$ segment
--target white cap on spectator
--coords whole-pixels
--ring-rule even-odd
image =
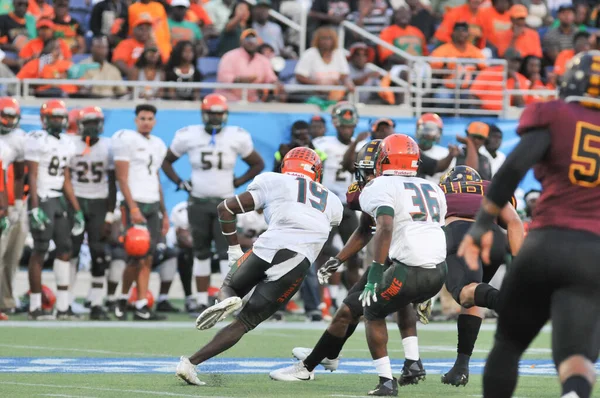
[[[171,7],[184,7],[189,8],[190,6],[190,1],[188,0],[172,0],[171,3]]]

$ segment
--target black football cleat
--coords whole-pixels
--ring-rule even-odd
[[[181,311],[179,308],[175,307],[167,300],[163,300],[163,301],[158,302],[156,306],[156,312],[175,313],[180,313]]]
[[[108,321],[111,319],[101,306],[92,306],[90,312],[90,320],[104,321]]]
[[[469,378],[469,372],[468,368],[459,367],[455,365],[448,373],[444,374],[441,378],[442,383],[445,384],[452,385],[457,387],[462,386],[466,386],[468,382]]]
[[[114,313],[117,320],[122,321],[126,321],[127,319],[127,300],[125,299],[119,299],[116,304],[114,308]]]
[[[390,380],[382,377],[379,377],[379,383],[374,390],[369,391],[368,394],[370,396],[398,396],[398,385],[396,377]]]
[[[398,385],[403,386],[414,384],[418,384],[420,381],[425,380],[426,372],[424,368],[420,359],[416,361],[412,360],[406,359],[403,366],[402,373],[398,379]]]
[[[155,313],[157,312],[152,312],[149,307],[146,305],[140,309],[135,308],[134,315],[134,320],[145,321],[159,321],[166,320],[166,316]]]
[[[271,321],[275,321],[279,322],[284,321],[284,312],[282,311],[276,311],[270,318]]]
[[[57,309],[56,315],[56,319],[59,320],[66,320],[68,321],[79,320],[82,318],[78,314],[74,313],[70,305],[66,311],[58,311]]]
[[[50,312],[40,309],[42,308],[38,308],[33,311],[29,312],[28,313],[28,319],[31,320],[54,320],[55,316]]]
[[[105,306],[107,309],[107,311],[112,313],[117,305],[118,300],[106,300],[105,302]]]

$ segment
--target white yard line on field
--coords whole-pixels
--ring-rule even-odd
[[[0,344],[0,347],[23,349],[41,350],[48,351],[65,351],[87,353],[101,354],[105,354],[128,355],[134,357],[149,357],[153,358],[158,357],[173,358],[173,355],[144,353],[136,352],[131,352],[113,351],[107,350],[85,349],[61,347],[38,346],[30,345],[22,345],[4,344]]]
[[[76,395],[58,394],[40,394],[36,396],[52,397],[56,397],[75,398],[95,398],[97,397],[88,396]]]
[[[207,398],[210,396],[183,394],[160,391],[141,390],[129,389],[104,388],[73,385],[47,384],[0,381],[0,385],[11,385],[31,387],[43,387],[63,389],[78,389],[92,391],[114,392],[152,395],[161,396],[184,397],[203,398]],[[211,397],[214,398],[233,398],[231,397]]]

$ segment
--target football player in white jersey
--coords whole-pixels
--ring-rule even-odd
[[[2,159],[6,180],[6,190],[8,202],[8,219],[11,225],[4,235],[0,244],[0,308],[11,312],[15,310],[15,301],[13,297],[13,283],[28,233],[28,227],[27,210],[23,200],[24,194],[24,154],[26,135],[24,131],[18,127],[21,114],[19,103],[13,98],[5,97],[0,99],[0,144],[5,149],[9,150],[9,155],[4,154]]]
[[[429,299],[441,289],[446,277],[446,238],[442,228],[447,208],[444,194],[438,185],[416,177],[419,160],[419,147],[413,139],[405,135],[395,134],[384,139],[377,153],[375,169],[376,178],[366,185],[360,196],[361,209],[376,220],[376,232],[374,236],[374,259],[368,273],[367,282],[360,298],[363,302],[367,341],[379,378],[379,384],[368,395],[397,396],[397,381],[393,376],[387,349],[388,334],[385,317],[411,303],[417,304]],[[388,257],[392,262],[386,269]]]
[[[70,164],[73,189],[84,214],[85,218],[87,238],[91,256],[91,270],[92,278],[90,296],[91,305],[90,320],[110,320],[102,307],[105,273],[107,265],[107,258],[106,247],[116,201],[116,189],[112,148],[110,139],[99,136],[103,133],[104,123],[104,116],[101,108],[92,106],[81,109],[78,120],[78,130],[80,135],[72,136],[75,147],[75,156],[71,158]],[[84,234],[73,237],[73,249],[72,258],[77,259],[84,239]]]
[[[190,193],[188,212],[194,247],[194,254],[200,261],[203,275],[210,266],[212,253],[210,244],[214,241],[220,261],[221,272],[224,277],[228,273],[227,244],[220,232],[216,206],[225,198],[233,196],[234,189],[253,179],[264,169],[264,161],[255,149],[250,134],[239,126],[227,126],[228,110],[227,100],[220,94],[209,94],[203,100],[201,106],[203,125],[191,125],[177,131],[167,153],[163,166],[164,173],[181,189]],[[192,167],[191,181],[185,181],[173,170],[173,164],[177,159],[187,153]],[[245,174],[236,178],[234,174],[234,168],[239,155],[249,167]],[[207,284],[209,277],[204,277],[202,284]],[[197,286],[199,292],[201,287]]]
[[[40,111],[43,130],[33,131],[28,135],[24,155],[29,175],[29,225],[34,241],[34,247],[29,263],[29,279],[31,291],[29,313],[29,320],[48,319],[48,314],[42,309],[41,296],[41,269],[51,238],[56,246],[56,258],[53,263],[57,286],[56,319],[72,319],[76,317],[69,304],[70,262],[72,245],[71,234],[78,235],[83,233],[85,224],[84,217],[73,191],[70,170],[68,166],[75,153],[74,143],[64,132],[67,126],[67,110],[64,102],[57,100],[49,100],[43,104]],[[67,200],[74,210],[73,226],[69,220]]]
[[[316,152],[308,148],[295,148],[285,156],[282,165],[282,173],[266,173],[257,177],[243,194],[224,200],[218,207],[222,232],[229,244],[228,256],[231,267],[220,291],[220,302],[204,311],[197,319],[196,325],[199,330],[208,329],[242,306],[242,298],[254,289],[246,304],[233,322],[217,333],[210,343],[188,358],[182,356],[175,373],[189,384],[200,385],[205,384],[198,379],[196,369],[197,365],[229,349],[247,333],[274,314],[280,307],[284,306],[299,289],[309,268],[323,248],[332,226],[338,225],[342,218],[343,207],[338,197],[332,194],[321,184],[322,163]],[[267,231],[262,234],[253,245],[253,250],[244,254],[238,242],[236,227],[236,215],[262,208],[269,225]]]
[[[116,177],[125,200],[123,204],[127,226],[140,225],[145,225],[150,233],[151,239],[150,250],[145,257],[129,259],[128,266],[124,274],[122,289],[122,294],[115,309],[115,314],[118,319],[123,320],[127,318],[126,309],[128,293],[131,286],[130,277],[133,273],[137,274],[135,279],[138,293],[138,299],[135,304],[134,320],[164,320],[164,316],[154,313],[149,307],[146,298],[152,265],[152,255],[162,235],[166,235],[169,228],[168,217],[163,198],[163,193],[158,173],[166,153],[167,149],[163,141],[151,133],[156,123],[156,107],[149,104],[141,104],[136,107],[135,112],[136,116],[135,120],[137,131],[129,130],[119,130],[112,136],[112,145],[114,156]]]

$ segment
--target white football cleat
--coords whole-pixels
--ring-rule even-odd
[[[223,320],[228,316],[242,307],[242,298],[235,296],[226,299],[206,309],[196,318],[196,328],[199,330],[205,330],[213,327],[218,322]]]
[[[340,360],[341,356],[334,359],[324,358],[320,363],[325,369],[332,372],[336,371],[339,365]],[[300,361],[304,361],[311,353],[313,349],[300,347],[295,347],[292,351],[293,356]]]
[[[181,379],[187,383],[191,385],[195,385],[200,386],[207,384],[201,381],[200,381],[197,375],[196,367],[190,362],[188,358],[182,356],[177,366],[176,371],[176,375]]]
[[[284,368],[273,371],[270,374],[270,378],[277,381],[309,381],[314,380],[314,372],[309,372],[304,365],[303,361],[297,361],[294,365]]]

